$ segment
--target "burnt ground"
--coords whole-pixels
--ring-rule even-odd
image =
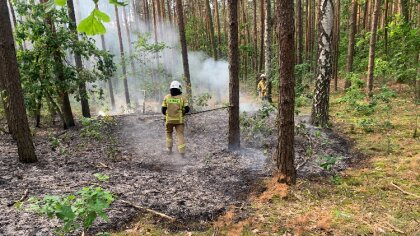
[[[267,117],[263,128],[254,130],[248,126],[243,129],[243,149],[233,152],[227,151],[227,113],[223,109],[189,117],[186,133],[187,139],[187,158],[182,158],[176,154],[169,156],[165,152],[164,123],[160,116],[150,115],[137,115],[115,116],[115,124],[102,127],[100,140],[82,136],[82,127],[77,127],[65,132],[58,130],[38,129],[34,140],[40,162],[33,164],[22,164],[18,162],[15,145],[8,135],[0,135],[0,235],[53,235],[58,222],[7,205],[19,199],[26,190],[29,196],[62,195],[73,193],[90,184],[98,184],[116,194],[118,198],[107,212],[110,217],[110,222],[98,221],[89,233],[121,229],[143,213],[120,201],[125,200],[166,214],[176,218],[178,223],[172,230],[206,227],[206,223],[215,219],[231,205],[243,205],[262,178],[271,174],[272,164],[270,153],[275,142],[274,115]],[[325,156],[336,156],[337,162],[333,167],[333,172],[344,169],[355,156],[350,150],[350,145],[346,140],[329,130],[318,131],[307,124],[299,126],[296,145],[298,173],[301,177],[325,175],[329,173],[319,166]],[[98,172],[110,176],[109,182],[101,183],[93,175]],[[61,142],[55,149],[52,145],[51,136]],[[305,123],[305,117],[297,119]]]

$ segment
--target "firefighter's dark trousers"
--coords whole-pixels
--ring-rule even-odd
[[[172,150],[173,144],[173,132],[174,128],[175,128],[177,136],[177,141],[179,153],[184,154],[185,152],[185,147],[184,128],[184,124],[166,124],[166,140],[167,148],[171,150]]]

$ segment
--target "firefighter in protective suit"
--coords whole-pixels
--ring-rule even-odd
[[[268,98],[268,86],[265,74],[262,74],[260,77],[261,79],[257,86],[257,88],[259,95],[260,99],[265,100],[269,99]]]
[[[184,126],[184,120],[185,114],[191,110],[188,105],[188,101],[182,94],[182,87],[180,82],[176,81],[172,81],[170,85],[170,94],[165,96],[162,105],[162,112],[166,117],[166,145],[168,154],[172,154],[173,140],[173,131],[175,128],[177,135],[177,141],[179,153],[183,156],[185,156],[185,149]]]

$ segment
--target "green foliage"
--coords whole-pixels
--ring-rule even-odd
[[[156,64],[159,58],[159,54],[169,47],[163,42],[159,42],[155,43],[151,36],[150,32],[146,33],[138,34],[137,40],[134,44],[134,52],[131,58],[128,58],[128,60],[134,60],[136,65],[138,69],[142,71],[142,75],[134,75],[142,78],[147,78],[138,81],[137,85],[139,89],[147,91],[146,96],[150,97],[151,96],[163,93],[168,91],[168,84],[173,80],[179,78],[173,78],[171,73],[165,70],[165,68],[162,63]],[[157,96],[152,98],[157,99]]]
[[[88,35],[93,35],[104,34],[106,33],[106,29],[102,22],[110,22],[110,17],[105,13],[97,9],[94,9],[89,16],[82,20],[79,25],[78,24],[77,30],[82,33],[86,33]]]
[[[49,219],[56,218],[62,222],[62,226],[57,233],[61,235],[72,232],[80,228],[84,230],[89,229],[97,218],[100,217],[106,221],[110,220],[109,219],[105,212],[105,211],[115,199],[114,195],[111,192],[104,190],[100,187],[86,187],[73,195],[64,196],[48,195],[41,199],[33,197],[28,200],[29,204],[29,210],[42,215],[46,215]]]
[[[77,91],[81,82],[91,82],[107,79],[115,70],[112,60],[112,56],[107,52],[96,49],[94,40],[83,35],[79,37],[68,29],[69,20],[66,8],[54,8],[46,13],[44,5],[36,4],[34,0],[25,1],[17,0],[15,4],[15,8],[18,14],[28,16],[23,20],[18,20],[16,30],[16,41],[18,46],[17,57],[20,69],[22,86],[24,91],[26,107],[31,113],[35,114],[40,103],[61,103],[60,96],[61,92],[67,92],[71,94]],[[71,54],[78,53],[85,59],[90,61],[93,65],[92,69],[77,70],[66,58],[69,53]],[[32,43],[30,47],[23,47],[28,42]],[[54,25],[53,29],[50,24]]]
[[[99,141],[104,139],[106,136],[106,132],[104,132],[104,131],[108,125],[112,125],[115,122],[113,118],[109,116],[106,116],[102,119],[93,118],[89,118],[81,117],[80,121],[83,127],[81,130],[81,136],[87,138],[91,138]]]
[[[376,124],[375,120],[372,118],[362,118],[358,123],[358,124],[366,133],[370,133],[374,132],[374,128]]]
[[[208,106],[208,101],[212,99],[212,98],[211,94],[207,93],[203,93],[203,94],[196,96],[193,97],[193,100],[194,108],[198,107],[202,107],[204,108]]]
[[[417,57],[420,50],[420,28],[413,27],[413,23],[404,21],[401,15],[395,15],[390,20],[385,29],[379,29],[376,49],[375,62],[375,80],[381,81],[382,83],[390,81],[399,83],[414,84],[415,80],[420,76],[415,70],[420,66]],[[362,31],[356,38],[354,62],[353,67],[354,72],[359,74],[366,73],[367,70],[369,49],[370,33]],[[342,37],[343,41],[340,45],[342,54],[347,51],[347,37]],[[385,32],[387,35],[387,40],[385,43]],[[346,56],[341,58],[345,60]],[[340,63],[343,66],[345,62]]]
[[[61,6],[65,6],[67,4],[67,0],[54,0],[54,3],[57,5]]]
[[[124,1],[120,2],[122,1],[114,0],[109,0],[109,3],[114,5],[123,7],[127,5],[128,5],[128,3]]]
[[[275,107],[273,106],[269,103],[263,103],[262,107],[257,111],[257,116],[261,118],[261,119],[265,119],[265,118],[269,117],[270,113],[273,113],[271,112],[275,111]]]
[[[104,182],[108,182],[109,180],[109,176],[105,175],[101,173],[95,173],[94,175],[99,181]]]
[[[376,114],[381,112],[387,112],[392,109],[390,103],[392,99],[396,97],[396,93],[392,90],[385,86],[381,87],[379,91],[375,93],[371,99],[367,100],[366,95],[363,89],[364,85],[363,81],[359,79],[357,75],[352,73],[347,77],[352,81],[352,86],[347,90],[345,95],[337,100],[338,103],[346,104],[346,112],[351,114],[360,119],[355,120],[354,125],[359,126],[365,133],[370,133],[375,131],[375,127],[380,126],[384,129],[390,129],[394,126],[389,122],[389,117],[383,118],[386,119],[382,122],[382,126],[378,121],[380,117],[377,117]]]
[[[332,167],[336,164],[339,159],[340,158],[338,158],[334,156],[329,155],[327,156],[320,157],[320,167],[327,171],[331,171]]]
[[[240,121],[241,127],[245,134],[244,135],[252,136],[258,133],[265,135],[270,135],[273,131],[267,123],[268,122],[268,118],[270,115],[275,109],[272,105],[268,103],[264,103],[262,107],[256,112],[254,114],[250,115],[246,112],[241,113],[240,117]]]
[[[49,139],[51,147],[53,151],[57,149],[57,148],[61,146],[61,141],[57,138],[52,135],[49,135]]]

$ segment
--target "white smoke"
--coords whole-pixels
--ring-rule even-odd
[[[203,52],[191,51],[189,48],[188,55],[191,82],[193,87],[193,95],[198,96],[208,92],[212,97],[211,105],[220,105],[228,101],[229,87],[229,71],[228,62],[224,60],[215,60]],[[162,42],[168,47],[159,53],[159,62],[171,79],[183,82],[183,66],[180,48],[179,34],[177,27],[169,22],[158,22],[157,35],[158,42]],[[128,80],[130,90],[130,96],[135,103],[143,104],[143,91],[146,88],[141,87],[141,81],[152,80],[150,73],[145,70],[145,66],[151,69],[157,70],[156,55],[149,55],[144,58],[147,63],[143,66],[136,62],[136,74],[132,73],[131,63],[127,62]],[[108,0],[99,0],[99,9],[110,16],[112,22],[104,24],[107,30],[105,36],[106,44],[109,51],[115,55],[114,60],[120,64],[120,53],[117,29],[114,6],[109,4]],[[131,42],[133,50],[139,34],[150,34],[149,43],[153,44],[155,40],[153,22],[144,22],[133,9],[133,5],[129,4],[126,9],[130,30]],[[120,66],[113,81],[115,97],[117,102],[117,108],[122,108],[125,104],[123,85],[121,78],[122,72]],[[94,7],[94,5],[91,0],[75,0],[76,14],[78,22],[88,16]],[[252,111],[257,110],[260,105],[255,103],[255,98],[241,94],[241,110],[248,111]],[[129,55],[129,44],[121,7],[118,7],[125,55]],[[160,101],[148,101],[150,110],[158,110],[155,106],[160,107]],[[158,75],[157,82],[168,82],[168,77],[163,78]],[[163,89],[157,97],[161,99],[168,91]],[[99,35],[94,37],[99,48],[101,48]],[[106,94],[108,94],[106,83],[101,83]],[[150,12],[152,21],[152,12]]]

